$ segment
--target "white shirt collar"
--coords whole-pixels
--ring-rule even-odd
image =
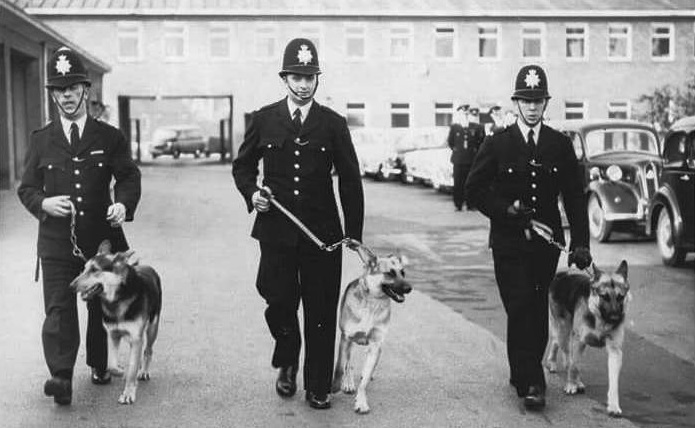
[[[300,106],[293,102],[288,95],[287,100],[288,109],[291,120],[296,109],[299,108],[301,112],[301,120],[303,124],[309,113],[310,109],[313,104],[313,98],[309,102],[302,106]]]
[[[74,121],[67,119],[60,115],[60,119],[63,130],[68,142],[70,141],[70,131],[72,123],[76,123],[77,124],[80,137],[81,138],[83,134],[86,122],[87,116],[85,113],[81,117]]]
[[[526,143],[528,143],[528,133],[530,129],[533,129],[534,133],[535,142],[537,143],[538,141],[541,128],[542,121],[540,121],[532,128],[528,126],[521,120],[517,118],[517,124]]]

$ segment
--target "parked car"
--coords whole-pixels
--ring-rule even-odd
[[[576,155],[583,169],[587,199],[587,209],[591,236],[601,242],[607,241],[613,231],[619,229],[646,233],[646,227],[649,216],[649,203],[659,187],[659,179],[662,163],[659,153],[659,140],[655,130],[649,125],[634,121],[617,119],[603,119],[599,120],[571,120],[549,123],[555,128],[565,133],[571,138]]]
[[[193,125],[172,125],[170,126],[165,126],[155,129],[150,147],[150,153],[153,159],[163,155],[171,155],[175,159],[179,158],[181,154],[192,154],[197,158],[204,154],[209,156],[209,152],[206,140],[203,136],[201,129],[197,126]]]
[[[650,211],[650,220],[647,225],[650,232],[655,231],[658,250],[665,265],[674,266],[681,264],[685,259],[686,253],[695,251],[695,116],[681,119],[674,123],[664,139],[662,158],[664,163],[660,176],[660,187],[651,200]]]
[[[379,179],[388,179],[400,175],[401,171],[395,163],[397,156],[396,150],[392,138],[387,130],[379,128],[359,128],[351,131],[351,136],[359,163],[360,171],[363,176]]]
[[[396,147],[398,155],[398,163],[402,171],[401,176],[401,180],[407,183],[420,182],[427,184],[430,177],[428,175],[435,168],[432,163],[434,159],[438,159],[436,152],[432,152],[432,149],[437,149],[448,148],[446,140],[449,129],[448,127],[427,127],[425,128],[409,128],[402,137],[397,140]]]

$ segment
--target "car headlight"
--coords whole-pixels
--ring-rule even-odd
[[[612,165],[607,168],[606,173],[607,177],[612,181],[620,181],[622,177],[622,171],[619,166],[615,165]]]
[[[598,167],[592,167],[589,172],[589,176],[590,180],[598,180],[600,177],[600,171]]]
[[[654,170],[653,169],[649,169],[645,175],[646,179],[651,180],[655,179],[656,175]]]

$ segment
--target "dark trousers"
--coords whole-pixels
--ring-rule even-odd
[[[43,272],[43,286],[45,313],[45,318],[42,330],[42,340],[45,359],[51,375],[71,378],[75,364],[80,342],[79,324],[76,294],[70,289],[69,284],[83,270],[83,263],[78,259],[70,260],[44,259],[40,260]],[[87,302],[88,314],[87,339],[86,344],[87,365],[99,369],[105,369],[107,365],[107,336],[102,320],[102,310],[98,298]]]
[[[303,309],[304,321],[305,358],[304,365],[304,388],[317,394],[330,393],[333,370],[337,312],[340,288],[342,255],[341,251],[328,252],[320,250],[315,244],[302,239],[297,247],[284,247],[261,243],[261,255],[256,287],[268,305],[264,315],[271,333],[276,342],[272,360],[273,367],[281,367],[298,364],[301,345],[301,338],[297,312],[301,300]]]
[[[454,203],[457,208],[462,208],[466,200],[464,188],[465,184],[467,178],[471,168],[471,164],[463,163],[453,163],[453,178],[454,182],[453,195],[453,199]]]
[[[533,241],[533,252],[524,252],[507,249],[503,251],[493,249],[495,274],[502,301],[507,315],[507,347],[511,379],[523,392],[528,386],[535,385],[545,389],[545,378],[542,366],[542,361],[548,339],[548,288],[556,271],[560,252],[543,241]]]

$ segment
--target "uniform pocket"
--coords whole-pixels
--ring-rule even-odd
[[[55,195],[60,184],[61,183],[69,180],[69,173],[67,170],[66,160],[62,159],[56,159],[48,158],[39,160],[38,168],[43,172],[45,191],[48,197]]]
[[[260,146],[262,152],[264,172],[266,174],[273,171],[277,172],[281,167],[282,161],[282,154],[285,141],[279,138],[277,139],[265,139],[261,141]]]

